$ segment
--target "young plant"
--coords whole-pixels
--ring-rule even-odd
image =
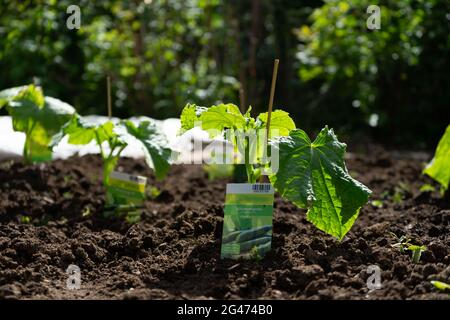
[[[222,104],[208,108],[200,107],[189,103],[183,110],[180,118],[182,131],[183,132],[193,128],[195,126],[199,126],[210,134],[211,139],[221,135],[233,144],[235,151],[240,154],[243,159],[246,168],[247,178],[249,183],[254,183],[259,179],[264,162],[263,139],[252,140],[252,136],[256,137],[254,132],[265,132],[268,113],[261,113],[256,119],[250,116],[251,106],[245,114],[242,114],[237,106],[233,104]],[[271,137],[286,136],[293,129],[295,129],[295,124],[287,112],[280,110],[276,110],[272,113],[271,120]]]
[[[406,251],[411,245],[410,241],[411,241],[408,237],[404,235],[400,237],[399,237],[393,233],[390,234],[395,238],[397,242],[391,246],[394,248],[398,248],[400,252],[401,253],[405,253]]]
[[[181,116],[181,122],[182,132],[197,126],[210,133],[211,138],[220,135],[233,144],[235,151],[239,152],[244,160],[249,183],[255,183],[261,175],[261,169],[269,167],[265,155],[270,153],[270,149],[279,153],[279,167],[277,171],[270,173],[269,177],[276,190],[285,198],[300,207],[308,210],[306,218],[321,230],[342,240],[357,218],[360,209],[368,200],[371,191],[362,184],[351,177],[346,168],[344,161],[346,145],[338,141],[332,129],[325,126],[313,142],[305,132],[295,128],[295,124],[286,111],[276,110],[272,112],[270,128],[270,148],[265,150],[264,141],[252,142],[245,136],[253,130],[261,130],[265,133],[267,123],[268,113],[263,113],[254,119],[250,115],[250,108],[245,114],[241,113],[238,107],[232,104],[223,104],[206,108],[188,104],[183,110]],[[245,139],[238,139],[242,132]]]
[[[131,141],[137,141],[141,143],[147,164],[153,169],[157,179],[161,179],[165,177],[170,167],[169,160],[171,156],[172,150],[167,147],[167,141],[165,137],[156,127],[151,121],[143,121],[137,126],[132,122],[128,120],[123,120],[117,123],[110,121],[100,124],[94,123],[76,114],[61,130],[54,138],[51,144],[52,147],[56,146],[66,135],[70,144],[79,145],[84,145],[94,141],[98,146],[104,163],[103,172],[103,181],[106,186],[109,184],[109,178],[117,163],[123,151]]]
[[[391,245],[393,248],[398,248],[400,252],[401,253],[405,253],[406,251],[410,251],[412,252],[412,256],[411,258],[414,263],[419,263],[421,256],[422,252],[426,251],[426,247],[424,246],[415,245],[411,244],[411,239],[404,235],[400,237],[399,237],[393,233],[390,234],[395,238],[397,242],[395,244]]]
[[[448,189],[450,181],[450,124],[446,129],[446,130],[443,136],[440,140],[437,147],[434,157],[424,170],[423,173],[428,175],[435,180],[441,184],[441,193],[444,194]]]
[[[66,122],[68,122],[75,112],[74,108],[66,103],[54,98],[45,96],[40,88],[33,85],[25,86],[8,89],[0,92],[0,109],[5,106],[12,118],[14,131],[24,132],[26,136],[23,153],[23,158],[26,163],[39,162],[51,160],[51,148],[48,146],[52,138]]]
[[[450,284],[444,283],[446,282],[436,281],[431,281],[431,284],[436,288],[441,291],[450,293]]]
[[[426,247],[425,246],[411,245],[406,249],[412,252],[412,261],[415,263],[419,263],[421,257],[422,251],[423,253],[426,249]]]

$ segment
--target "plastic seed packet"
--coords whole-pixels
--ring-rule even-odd
[[[142,206],[146,196],[145,193],[147,178],[118,172],[112,172],[110,176],[109,183],[106,189],[106,204],[110,211],[120,211],[129,212]]]
[[[230,258],[235,259],[239,258],[254,259],[262,258],[271,249],[272,235],[273,212],[274,192],[272,185],[269,183],[259,183],[255,184],[243,183],[237,183],[235,184],[227,184],[226,195],[221,253],[221,258]]]

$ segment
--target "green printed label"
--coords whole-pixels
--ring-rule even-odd
[[[243,183],[241,184],[227,184],[226,198],[224,212],[224,219],[221,252],[221,258],[258,258],[263,257],[271,248],[273,210],[274,192],[271,183],[261,183],[253,184]]]
[[[143,204],[145,197],[146,177],[136,176],[118,172],[112,172],[110,176],[109,184],[107,187],[107,197],[106,201],[108,206],[131,205],[138,206]]]

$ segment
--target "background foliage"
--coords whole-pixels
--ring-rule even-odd
[[[0,8],[0,89],[35,82],[43,86],[47,95],[54,96],[73,104],[81,114],[106,114],[105,75],[111,75],[113,82],[114,114],[118,116],[147,115],[156,118],[176,117],[186,102],[208,105],[221,101],[239,103],[239,87],[244,88],[246,104],[252,104],[255,114],[266,109],[273,58],[281,58],[276,104],[292,114],[298,126],[310,130],[316,130],[326,123],[336,128],[338,133],[375,139],[382,142],[433,148],[449,122],[450,96],[449,64],[450,48],[450,3],[446,0],[390,0],[378,1],[381,11],[381,30],[369,31],[366,27],[368,0],[332,1],[248,0],[202,0],[90,1],[86,0],[10,1],[1,0]],[[67,30],[66,25],[66,8],[73,3],[79,5],[82,13],[80,30]]]

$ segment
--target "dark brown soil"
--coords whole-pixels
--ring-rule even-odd
[[[106,220],[101,215],[104,190],[101,183],[101,160],[95,156],[74,157],[65,161],[59,160],[48,164],[27,166],[19,162],[0,162],[0,298],[27,299],[129,299],[206,298],[233,299],[247,298],[294,299],[448,299],[450,295],[438,291],[429,282],[434,279],[450,283],[450,206],[435,192],[420,192],[419,188],[426,183],[435,184],[428,178],[421,175],[424,159],[417,159],[409,155],[387,153],[378,147],[363,155],[352,154],[348,161],[348,167],[353,176],[374,190],[373,200],[382,200],[382,208],[369,203],[361,211],[360,216],[346,238],[340,243],[318,230],[306,220],[304,211],[277,197],[274,210],[273,249],[262,261],[221,261],[219,256],[226,180],[209,181],[201,166],[174,166],[165,182],[155,182],[150,170],[140,161],[125,158],[120,161],[120,171],[149,176],[149,185],[158,187],[162,193],[155,199],[146,201],[141,222],[131,226],[121,220]],[[411,254],[392,247],[397,241],[392,234],[411,237],[413,243],[426,245],[428,249],[423,254],[419,264],[411,262]],[[378,265],[381,269],[382,289],[370,291],[366,285],[368,265]],[[71,263],[81,267],[81,290],[68,290],[66,269]]]

